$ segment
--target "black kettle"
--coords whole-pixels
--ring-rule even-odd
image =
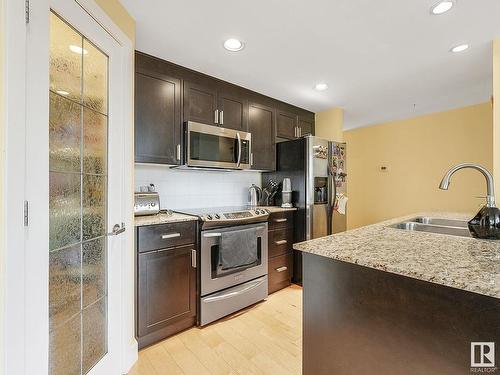
[[[457,171],[464,168],[470,168],[475,169],[482,173],[485,177],[487,182],[487,194],[486,198],[487,202],[473,218],[468,223],[469,230],[472,236],[476,238],[485,239],[500,240],[500,210],[495,205],[494,187],[493,178],[490,172],[485,168],[479,165],[471,163],[461,163],[452,168],[446,173],[441,182],[439,188],[443,190],[447,190],[450,182],[451,176]]]

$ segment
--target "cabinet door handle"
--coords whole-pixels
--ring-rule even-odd
[[[168,234],[164,234],[160,237],[163,239],[169,239],[174,238],[181,237],[181,233],[172,233]]]
[[[219,124],[222,125],[223,125],[224,121],[224,116],[223,118],[224,111],[222,110],[220,111]]]
[[[303,136],[302,135],[302,129],[299,127],[298,126],[299,137]]]
[[[278,223],[285,222],[287,222],[287,218],[281,218],[273,220]]]
[[[277,272],[283,272],[287,270],[289,268],[285,266],[283,266],[275,269]]]
[[[196,256],[197,254],[195,249],[192,249],[191,252],[191,263],[193,268],[197,268],[197,261]]]
[[[217,108],[214,112],[214,123],[216,123],[216,125],[219,121],[219,111]]]
[[[287,243],[287,240],[279,240],[274,242],[276,243],[274,244],[278,245],[282,245]]]
[[[294,127],[294,137],[297,137],[297,127]]]
[[[179,162],[181,159],[181,145],[179,144],[177,144],[176,151],[176,158]]]
[[[250,156],[250,166],[253,166],[253,153],[251,153]]]

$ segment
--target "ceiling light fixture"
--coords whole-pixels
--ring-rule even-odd
[[[436,15],[440,15],[445,13],[452,9],[454,5],[454,1],[452,0],[445,0],[437,3],[431,7],[431,14]]]
[[[72,52],[79,54],[84,54],[84,55],[88,54],[88,51],[79,46],[75,45],[70,45],[69,48]]]
[[[320,91],[324,91],[328,89],[328,85],[325,83],[317,83],[314,88],[316,89],[314,90]]]
[[[58,90],[55,92],[61,95],[65,96],[69,95],[69,92],[62,90]]]
[[[231,39],[227,39],[224,43],[224,48],[229,51],[234,52],[236,52],[241,50],[244,48],[244,44],[239,40],[234,38],[229,38]]]
[[[462,52],[466,50],[470,47],[468,44],[459,44],[461,45],[457,45],[450,49],[451,52],[456,53]]]

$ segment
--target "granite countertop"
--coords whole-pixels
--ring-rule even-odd
[[[447,235],[407,231],[387,226],[418,216],[427,216],[443,218],[468,220],[474,215],[442,213],[421,213],[406,216],[316,239],[294,244],[294,249],[334,259],[422,280],[493,297],[500,298],[500,241],[485,240]]]
[[[189,215],[174,212],[170,215],[165,213],[160,213],[155,215],[143,216],[135,216],[135,226],[142,226],[159,224],[180,222],[187,221],[196,221],[199,219],[195,216]]]

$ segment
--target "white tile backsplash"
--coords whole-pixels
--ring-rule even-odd
[[[171,209],[244,205],[248,204],[248,189],[251,184],[261,185],[261,173],[257,172],[241,171],[222,172],[214,171],[186,170],[176,170],[166,166],[157,165],[135,164],[135,190],[139,192],[139,187],[143,185],[155,184],[157,190],[160,196],[160,205],[162,209]]]

